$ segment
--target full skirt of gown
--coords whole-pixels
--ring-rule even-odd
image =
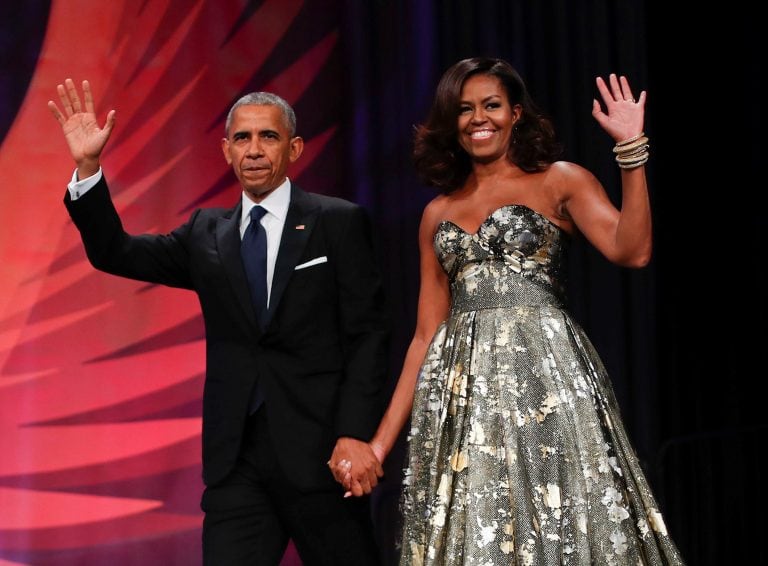
[[[541,215],[522,205],[499,207],[473,235],[450,222],[440,223],[435,238],[435,251],[451,282],[452,306],[449,318],[437,329],[417,379],[401,508],[404,521],[401,542],[401,566],[495,565],[650,565],[683,564],[622,424],[619,409],[602,362],[586,335],[563,307],[561,272],[568,236]]]

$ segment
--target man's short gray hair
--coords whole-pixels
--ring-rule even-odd
[[[291,137],[296,136],[296,119],[294,110],[284,99],[277,95],[269,92],[253,92],[243,96],[233,104],[227,116],[225,124],[225,136],[228,137],[235,109],[241,106],[248,105],[254,105],[277,106],[281,111],[287,128]]]

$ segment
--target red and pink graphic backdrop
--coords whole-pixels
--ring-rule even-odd
[[[289,175],[309,188],[329,193],[337,182],[329,165],[338,161],[337,28],[328,10],[294,1],[179,0],[109,1],[53,1],[45,37],[28,93],[0,149],[0,168],[5,184],[0,201],[0,564],[193,564],[200,561],[200,402],[203,381],[204,339],[197,300],[193,293],[134,282],[96,272],[88,263],[61,201],[74,167],[58,126],[45,105],[63,79],[90,80],[101,122],[109,109],[117,109],[117,125],[103,157],[103,167],[128,232],[166,232],[183,222],[198,206],[232,206],[239,192],[218,148],[227,109],[241,95],[254,90],[276,91],[295,106],[307,150]],[[291,552],[284,563],[297,563]]]

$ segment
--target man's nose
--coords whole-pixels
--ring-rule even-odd
[[[251,141],[247,148],[247,155],[250,157],[258,157],[263,155],[263,150],[262,146],[261,141],[258,137],[253,137]]]

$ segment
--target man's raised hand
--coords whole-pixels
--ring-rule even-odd
[[[72,80],[68,78],[56,87],[61,104],[61,110],[53,100],[48,101],[48,107],[61,126],[72,156],[77,165],[78,179],[83,179],[98,172],[100,165],[100,156],[115,124],[115,110],[108,113],[104,127],[100,128],[97,122],[93,98],[88,81],[84,80],[82,84],[82,101]]]

